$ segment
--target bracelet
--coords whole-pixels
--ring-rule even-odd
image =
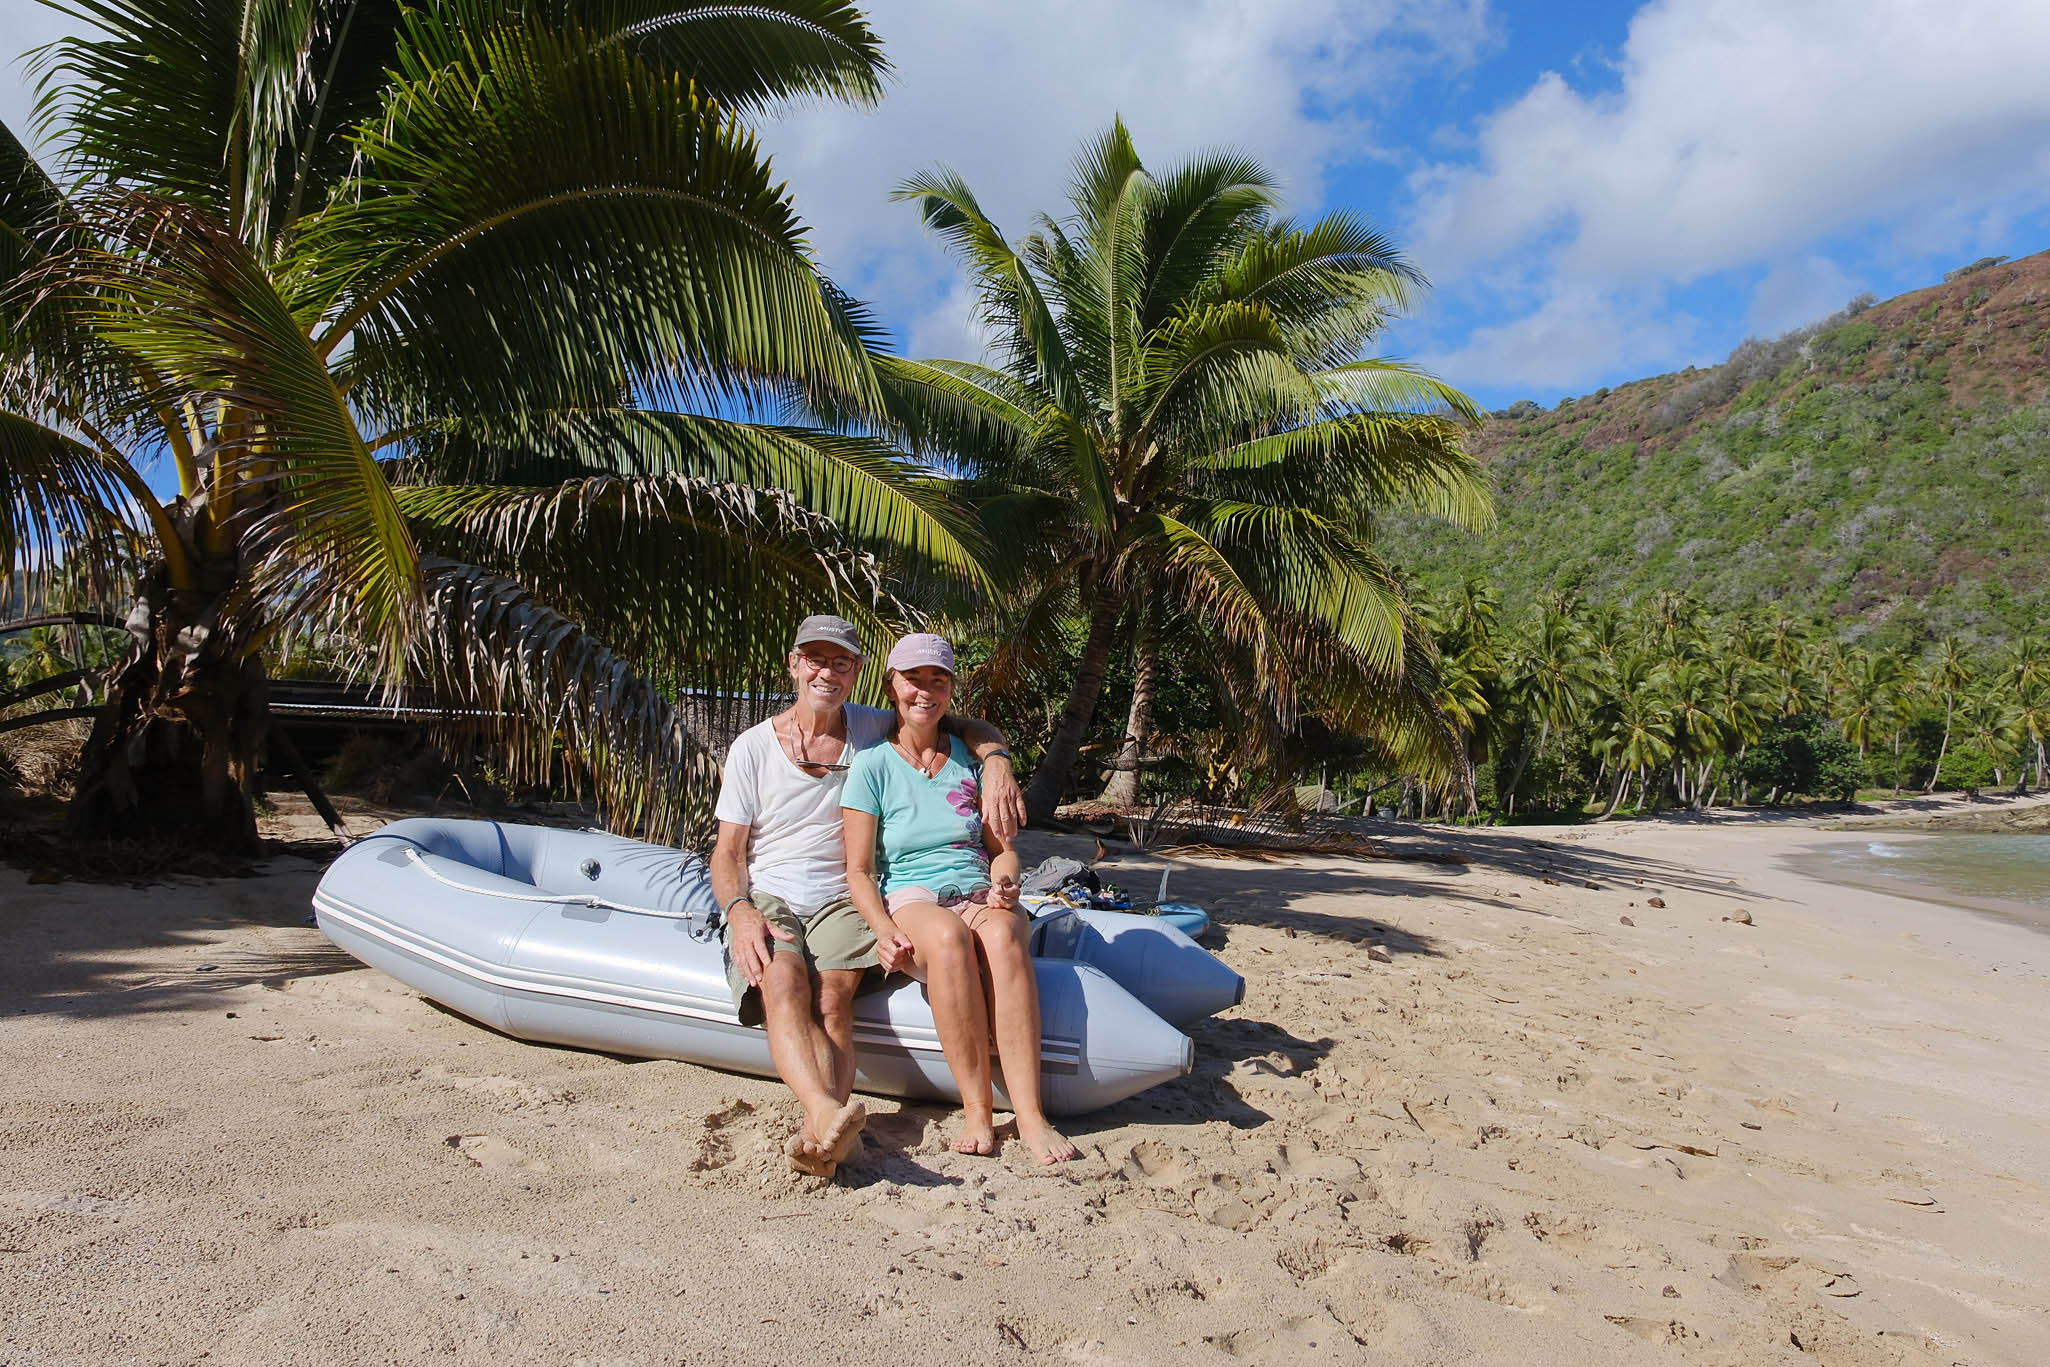
[[[748,902],[752,905],[751,891],[743,893],[728,901],[722,909],[722,916],[730,916],[733,907],[742,902]]]
[[[999,747],[988,751],[982,758],[984,762],[990,759],[1000,757],[1008,761],[1012,761],[1011,753],[1007,749]]]

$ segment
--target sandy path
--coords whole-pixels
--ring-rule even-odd
[[[1245,1006],[1198,1028],[1195,1075],[1066,1126],[1088,1157],[1064,1172],[1038,1172],[1014,1143],[997,1162],[945,1151],[946,1110],[878,1101],[863,1151],[830,1186],[787,1174],[779,1150],[797,1110],[772,1083],[524,1044],[483,1031],[342,957],[301,922],[317,870],[283,858],[261,879],[136,890],[31,886],[0,868],[0,1362],[763,1362],[813,1353],[898,1364],[1008,1362],[2036,1363],[2050,1358],[2050,1017],[2050,936],[1909,900],[1831,889],[1778,868],[1781,854],[1832,837],[1801,824],[1637,825],[1392,838],[1405,853],[1462,854],[1467,864],[1305,858],[1275,865],[1195,861],[1171,891],[1217,910],[1219,952],[1250,978]]]

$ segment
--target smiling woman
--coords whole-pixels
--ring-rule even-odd
[[[745,6],[578,0],[519,6],[476,0],[407,8],[391,0],[102,0],[86,7],[101,32],[59,41],[39,58],[61,191],[10,129],[0,131],[0,573],[21,582],[55,561],[87,567],[133,644],[110,672],[72,810],[74,835],[124,831],[246,846],[255,836],[249,789],[265,740],[265,663],[292,633],[320,632],[375,682],[431,684],[445,700],[507,719],[493,738],[512,773],[542,776],[564,757],[593,782],[608,822],[665,838],[707,814],[711,768],[659,687],[756,688],[779,673],[783,624],[820,599],[868,621],[898,614],[873,553],[973,576],[979,551],[948,501],[875,440],[691,414],[698,403],[728,414],[774,400],[846,416],[871,411],[878,394],[858,309],[813,271],[794,206],[761,157],[745,117],[797,96],[873,102],[885,67],[876,37],[853,7],[830,0],[766,0]],[[177,496],[159,498],[144,475],[159,464],[175,473]]]

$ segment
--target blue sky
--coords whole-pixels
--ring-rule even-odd
[[[874,0],[868,8],[897,72],[880,109],[798,108],[764,131],[829,271],[872,303],[914,355],[971,355],[980,347],[956,266],[921,235],[912,209],[885,201],[889,185],[936,162],[961,169],[1006,230],[1022,233],[1033,211],[1056,210],[1076,144],[1121,112],[1153,165],[1221,144],[1257,154],[1283,175],[1292,211],[1354,210],[1389,230],[1434,281],[1435,292],[1389,334],[1387,351],[1422,361],[1490,406],[1558,397],[1725,356],[1746,335],[1770,335],[1830,313],[1861,290],[1884,296],[1935,282],[1945,270],[1986,254],[2024,255],[2050,246],[2050,4],[2005,0],[1699,0],[1560,5],[1508,0]],[[0,0],[0,34],[9,50],[54,36],[65,22],[24,0]],[[20,128],[28,100],[16,67],[0,85],[0,117]]]

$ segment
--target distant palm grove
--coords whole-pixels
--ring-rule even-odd
[[[2023,637],[1992,651],[1975,651],[1948,637],[1919,655],[1862,649],[1810,634],[1791,618],[1740,614],[1712,617],[1694,600],[1669,591],[1631,609],[1551,593],[1514,621],[1504,621],[1493,589],[1471,580],[1455,593],[1416,603],[1440,650],[1440,704],[1460,728],[1470,781],[1432,786],[1416,776],[1357,766],[1347,774],[1356,801],[1376,799],[1387,809],[1448,817],[1632,811],[1780,803],[1802,795],[1844,802],[1866,789],[1883,796],[1934,790],[2042,786],[2050,729],[2050,651],[2039,637]]]

